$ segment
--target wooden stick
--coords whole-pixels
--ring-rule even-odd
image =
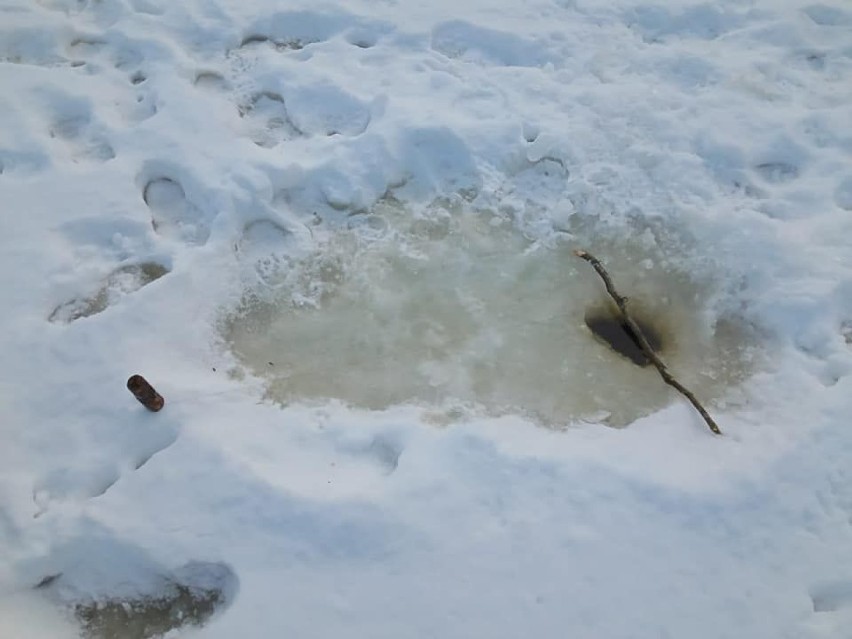
[[[591,254],[583,250],[576,250],[574,254],[590,263],[604,282],[607,292],[616,304],[623,322],[635,335],[638,346],[655,367],[665,383],[673,387],[686,397],[703,418],[712,432],[717,435],[723,434],[718,426],[703,406],[697,399],[694,394],[673,377],[663,362],[650,346],[640,328],[628,313],[626,306],[628,299],[619,295],[608,273],[600,261]]]

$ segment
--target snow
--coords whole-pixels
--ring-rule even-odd
[[[416,3],[190,0],[11,0],[0,8],[0,187],[2,207],[0,374],[0,637],[146,637],[156,630],[174,637],[666,637],[851,638],[852,618],[852,250],[852,11],[843,1],[649,2],[642,0]],[[672,366],[704,398],[725,435],[713,438],[691,407],[653,376],[612,354],[584,330],[583,314],[604,300],[593,270],[570,254],[581,247],[601,258],[638,312],[662,323]],[[167,400],[161,413],[147,413],[123,386],[133,373],[143,374]],[[175,620],[195,595],[199,617]]]

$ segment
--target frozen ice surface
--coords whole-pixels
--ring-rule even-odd
[[[571,253],[579,238],[537,244],[517,231],[510,216],[433,206],[417,216],[398,202],[384,200],[367,212],[352,216],[347,227],[330,235],[312,255],[287,263],[248,292],[242,305],[226,323],[226,338],[240,359],[256,373],[270,379],[268,395],[281,402],[337,399],[372,410],[404,403],[480,408],[491,414],[523,413],[551,428],[566,428],[572,421],[607,414],[606,423],[623,426],[672,402],[672,395],[653,370],[642,370],[593,339],[584,319],[590,313],[609,310],[608,299],[593,270]],[[605,246],[610,268],[625,293],[629,291],[634,312],[652,320],[664,337],[662,354],[685,383],[699,388],[708,403],[745,376],[758,349],[742,318],[720,318],[708,326],[704,303],[712,283],[691,281],[687,273],[653,268],[662,250],[655,242],[642,244],[624,234],[620,240],[584,239]],[[263,240],[273,240],[260,264],[288,251],[285,238],[266,233]]]

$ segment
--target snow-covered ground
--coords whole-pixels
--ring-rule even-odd
[[[434,2],[265,0],[8,0],[0,6],[0,287],[5,304],[0,320],[0,638],[197,636],[206,638],[329,637],[852,638],[852,7],[847,2],[568,0]],[[598,254],[637,309],[662,328],[666,358],[706,402],[725,434],[712,436],[694,411],[655,376],[605,349],[584,327],[584,316],[604,300],[596,275],[571,252],[581,247]],[[167,399],[162,413],[148,413],[123,387],[132,373],[142,373]]]

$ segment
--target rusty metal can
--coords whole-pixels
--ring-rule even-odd
[[[162,409],[164,405],[164,399],[149,383],[145,378],[137,374],[131,376],[127,382],[127,387],[133,394],[139,402],[152,412],[156,412]]]

